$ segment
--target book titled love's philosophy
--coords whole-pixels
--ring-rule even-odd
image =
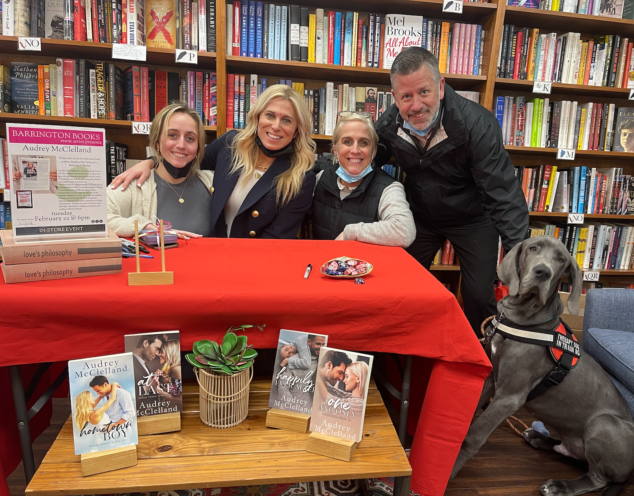
[[[363,427],[373,356],[325,347],[321,347],[316,376],[316,383],[309,431],[360,443],[362,437]]]
[[[135,334],[125,336],[125,351],[133,353],[133,364],[136,395],[137,417],[141,417],[171,413],[182,412],[182,377],[181,370],[180,337],[179,331],[164,331],[162,332]]]
[[[310,414],[312,409],[315,386],[315,378],[318,361],[322,347],[327,344],[327,336],[282,329],[279,336],[272,384],[269,402],[269,407],[304,414]]]
[[[138,438],[135,390],[132,353],[121,354],[69,361],[68,365],[75,455],[78,455],[124,447],[138,444]]]

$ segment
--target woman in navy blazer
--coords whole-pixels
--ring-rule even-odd
[[[296,237],[305,214],[311,205],[315,181],[313,169],[315,144],[311,137],[310,117],[302,96],[286,85],[273,85],[261,94],[248,114],[245,129],[229,131],[207,146],[200,168],[215,171],[212,192],[211,220],[213,237],[291,239]],[[148,158],[114,179],[111,187],[115,188],[120,185],[125,189],[133,179],[137,178],[137,185],[142,185],[153,167],[153,160]]]

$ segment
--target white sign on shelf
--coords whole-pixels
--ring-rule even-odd
[[[136,61],[145,62],[146,60],[147,51],[145,46],[137,45],[132,45],[116,43],[112,43],[112,59],[118,59],[132,61]]]
[[[198,64],[198,58],[197,51],[193,50],[189,50],[175,49],[175,62],[179,63]]]
[[[149,135],[150,133],[152,123],[150,122],[143,122],[133,121],[132,124],[132,134],[142,134]]]
[[[37,37],[18,37],[18,51],[41,51],[41,38]]]
[[[586,281],[595,282],[599,281],[600,271],[598,270],[591,270],[589,271],[584,271],[583,274],[583,281]]]
[[[463,0],[443,0],[443,6],[442,11],[450,13],[463,14]]]
[[[630,89],[629,96],[628,95],[628,100],[634,100],[634,88],[632,89]]]
[[[533,89],[533,93],[546,94],[551,94],[551,92],[552,82],[548,82],[536,81],[534,83]]]
[[[576,150],[574,149],[565,149],[559,148],[561,149],[558,149],[556,158],[559,160],[569,160],[574,161],[575,159]]]
[[[583,224],[584,222],[584,215],[583,213],[579,213],[575,214],[576,213],[569,213],[568,218],[568,224]]]

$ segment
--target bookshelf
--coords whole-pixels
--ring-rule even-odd
[[[532,93],[533,82],[496,77],[497,62],[505,24],[556,32],[558,35],[571,30],[582,34],[583,40],[595,35],[616,34],[634,40],[634,21],[628,20],[509,6],[502,0],[493,0],[489,3],[464,2],[462,14],[442,13],[442,0],[347,0],[343,2],[328,0],[298,0],[291,3],[310,8],[311,13],[316,9],[359,12],[361,16],[367,13],[422,15],[435,21],[481,24],[486,33],[482,50],[483,58],[481,76],[444,74],[447,84],[458,90],[479,91],[482,106],[492,110],[496,96],[543,97]],[[226,0],[216,0],[216,52],[198,52],[198,66],[175,63],[175,50],[147,48],[147,61],[142,63],[112,59],[112,44],[42,39],[42,52],[18,52],[17,36],[0,36],[0,64],[9,65],[11,61],[50,63],[59,57],[113,62],[123,68],[133,64],[146,66],[153,70],[166,70],[183,74],[192,70],[217,72],[217,127],[206,127],[207,142],[226,131],[227,74],[257,75],[268,77],[270,81],[280,78],[302,81],[310,89],[324,86],[327,81],[339,84],[383,86],[383,91],[389,90],[389,70],[262,59],[226,55]],[[625,174],[634,175],[634,153],[577,150],[575,161],[556,161],[557,149],[505,146],[516,166],[557,165],[561,171],[582,167],[622,167]],[[108,139],[128,145],[130,159],[144,158],[146,137],[131,134],[131,123],[124,121],[9,114],[0,114],[0,135],[4,135],[4,122],[48,123],[106,128]],[[617,107],[628,106],[629,89],[553,83],[551,100],[576,99],[581,104],[587,102],[614,103]],[[585,215],[590,222],[615,222],[634,226],[634,215],[594,215]],[[530,220],[565,222],[567,214],[531,212]],[[634,276],[633,270],[602,270],[602,280],[611,276]],[[328,149],[331,136],[312,135],[320,150]],[[433,266],[432,270],[442,272],[458,271],[459,266]],[[272,2],[287,5],[292,2]]]

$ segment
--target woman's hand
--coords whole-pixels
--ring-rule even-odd
[[[16,180],[20,180],[22,176],[22,173],[19,171],[13,171],[13,177],[14,181]]]
[[[134,179],[138,179],[136,183],[137,187],[141,187],[148,178],[153,168],[154,164],[153,160],[147,159],[142,161],[123,173],[115,177],[110,186],[112,189],[116,189],[121,184],[121,190],[124,191]]]
[[[285,367],[288,363],[288,358],[285,358],[280,364],[281,367]]]
[[[194,233],[188,232],[189,231],[176,230],[175,232],[184,236],[184,239],[199,238],[203,237],[202,236],[202,235]]]
[[[122,387],[117,383],[115,382],[111,384],[111,398],[117,399],[116,398],[118,389]]]
[[[53,182],[57,182],[58,178],[57,177],[57,171],[51,171],[50,174],[50,178]]]
[[[344,234],[343,232],[334,239],[337,241],[345,240],[344,239]]]

